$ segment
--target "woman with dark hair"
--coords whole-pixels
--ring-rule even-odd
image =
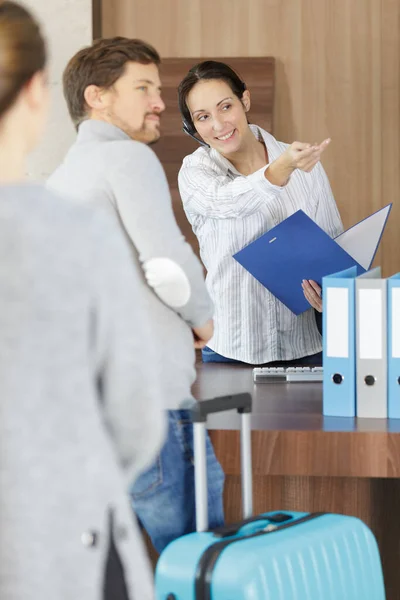
[[[215,306],[214,335],[203,352],[204,362],[242,362],[252,364],[278,363],[283,365],[296,364],[320,365],[322,344],[317,318],[322,309],[321,289],[314,281],[303,281],[303,292],[313,309],[297,317],[233,259],[233,254],[298,210],[301,209],[333,238],[342,232],[342,225],[326,174],[319,160],[330,140],[317,144],[293,142],[290,146],[278,141],[270,134],[256,125],[250,125],[247,118],[251,103],[250,93],[243,81],[227,64],[215,61],[205,61],[193,67],[179,85],[179,104],[185,132],[201,143],[201,148],[185,158],[179,174],[179,189],[186,214],[198,239],[202,259],[207,271],[207,285]]]
[[[92,209],[80,207],[39,186],[24,181],[27,153],[37,145],[47,112],[46,47],[38,25],[27,10],[14,2],[0,2],[0,310],[0,599],[9,600],[152,600],[154,596],[151,570],[127,495],[127,486],[153,462],[163,442],[165,426],[163,414],[164,392],[151,367],[158,362],[148,341],[155,337],[142,294],[143,284],[131,267],[130,249],[113,223]]]

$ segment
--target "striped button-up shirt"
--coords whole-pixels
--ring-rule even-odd
[[[265,288],[232,257],[235,253],[295,212],[300,208],[333,238],[344,230],[326,173],[319,162],[309,174],[296,169],[284,187],[271,184],[264,176],[267,166],[247,176],[241,175],[232,164],[215,150],[202,147],[184,159],[179,175],[179,188],[185,212],[199,241],[201,257],[207,270],[206,284],[215,306],[215,333],[208,346],[223,356],[252,364],[260,364],[278,360],[290,360],[320,352],[322,347],[322,339],[317,327],[313,308],[297,317]],[[253,134],[265,143],[271,164],[288,147],[260,128],[252,125]]]

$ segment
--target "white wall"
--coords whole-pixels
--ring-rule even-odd
[[[63,96],[61,79],[63,70],[71,57],[80,48],[91,43],[92,39],[92,0],[21,0],[32,11],[41,23],[48,42],[50,81],[52,96],[52,105],[45,136],[40,146],[30,157],[28,169],[29,177],[36,180],[43,180],[52,172],[62,159],[66,151],[74,139],[75,132],[70,120]]]

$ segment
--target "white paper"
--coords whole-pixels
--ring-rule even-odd
[[[349,354],[349,305],[348,298],[349,290],[345,288],[326,287],[326,293],[327,327],[326,337],[327,335],[327,347],[326,351],[328,357],[348,358]]]
[[[358,292],[358,333],[359,355],[360,359],[381,359],[383,354],[382,341],[382,291],[377,289],[360,289]]]
[[[358,223],[340,235],[335,239],[336,243],[341,247],[361,265],[365,270],[369,269],[381,237],[386,220],[391,207],[389,205]]]

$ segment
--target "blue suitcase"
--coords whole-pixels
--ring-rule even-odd
[[[248,393],[200,402],[193,412],[195,449],[196,521],[197,532],[182,537],[169,544],[158,561],[156,572],[156,600],[386,600],[381,563],[376,540],[368,527],[357,518],[325,513],[273,512],[250,517],[252,500],[251,481],[251,440],[250,425],[251,397]],[[234,408],[242,413],[241,446],[243,504],[245,518],[241,523],[225,526],[213,531],[207,531],[207,507],[205,457],[205,423],[208,414]]]

